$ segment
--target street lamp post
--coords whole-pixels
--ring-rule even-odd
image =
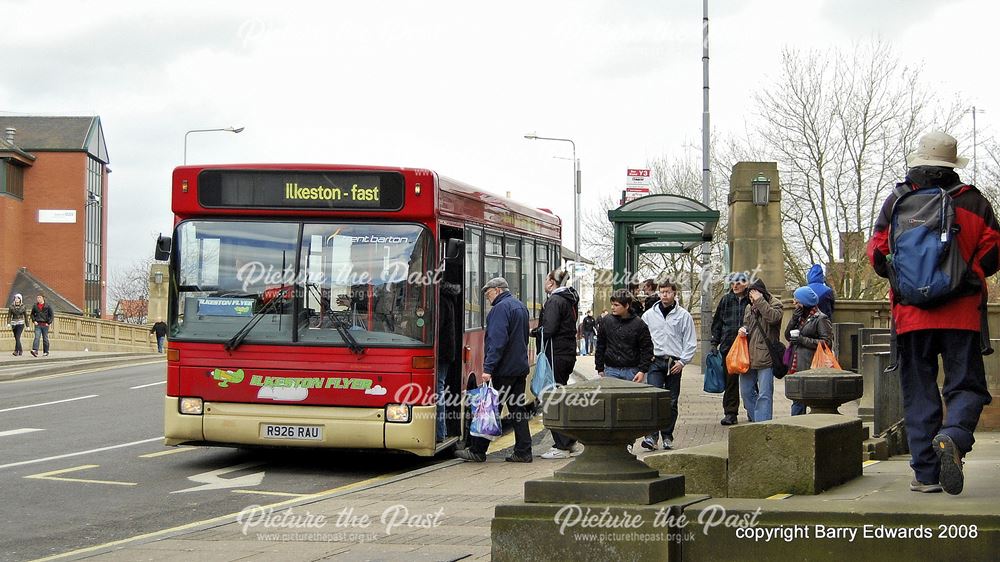
[[[184,145],[183,162],[186,166],[187,141],[189,134],[193,133],[210,132],[226,132],[239,133],[243,131],[245,127],[239,127],[237,128],[231,127],[221,128],[201,129],[189,130],[185,133],[184,140]]]
[[[577,257],[574,261],[579,264],[580,256],[580,238],[579,217],[580,195],[581,190],[580,181],[580,177],[579,162],[576,157],[575,142],[571,139],[565,138],[543,137],[533,133],[524,135],[524,139],[535,140],[545,140],[567,142],[571,143],[573,155],[572,159],[574,167],[573,176],[574,198],[574,246],[573,250]],[[576,277],[574,270],[574,280]]]
[[[977,165],[978,163],[977,156],[976,121],[976,113],[985,113],[984,109],[978,109],[973,105],[971,109],[966,111],[972,114],[973,134],[973,185],[976,185],[977,181]]]

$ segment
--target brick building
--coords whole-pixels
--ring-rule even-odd
[[[36,294],[42,292],[57,311],[100,316],[106,309],[108,154],[100,119],[96,116],[53,117],[0,115],[0,269],[0,292],[6,299],[2,306],[6,306],[14,293],[21,292],[28,303],[32,303]]]

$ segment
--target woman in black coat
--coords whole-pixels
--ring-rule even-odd
[[[576,339],[579,297],[574,288],[563,286],[569,276],[565,270],[558,269],[550,272],[546,277],[543,290],[550,295],[543,305],[538,328],[532,332],[544,342],[543,352],[552,365],[555,382],[560,385],[567,384],[574,368],[577,354]],[[560,433],[552,431],[554,447],[540,457],[547,459],[568,458],[582,451],[582,446],[576,444],[576,441]]]

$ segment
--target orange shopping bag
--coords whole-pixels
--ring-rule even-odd
[[[811,365],[810,369],[825,368],[830,368],[841,369],[841,366],[833,353],[823,340],[819,340]]]
[[[746,335],[741,333],[734,342],[726,357],[726,366],[728,374],[735,375],[746,373],[750,367],[750,360],[748,344]]]

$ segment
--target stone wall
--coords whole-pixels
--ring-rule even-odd
[[[150,337],[150,326],[121,323],[94,318],[63,314],[57,314],[49,333],[51,348],[55,351],[81,351],[140,352],[156,352],[156,341]],[[2,308],[0,315],[0,352],[11,352],[14,347],[13,335],[9,327],[8,309]],[[21,337],[22,346],[29,349],[34,335],[33,328],[28,328]]]

